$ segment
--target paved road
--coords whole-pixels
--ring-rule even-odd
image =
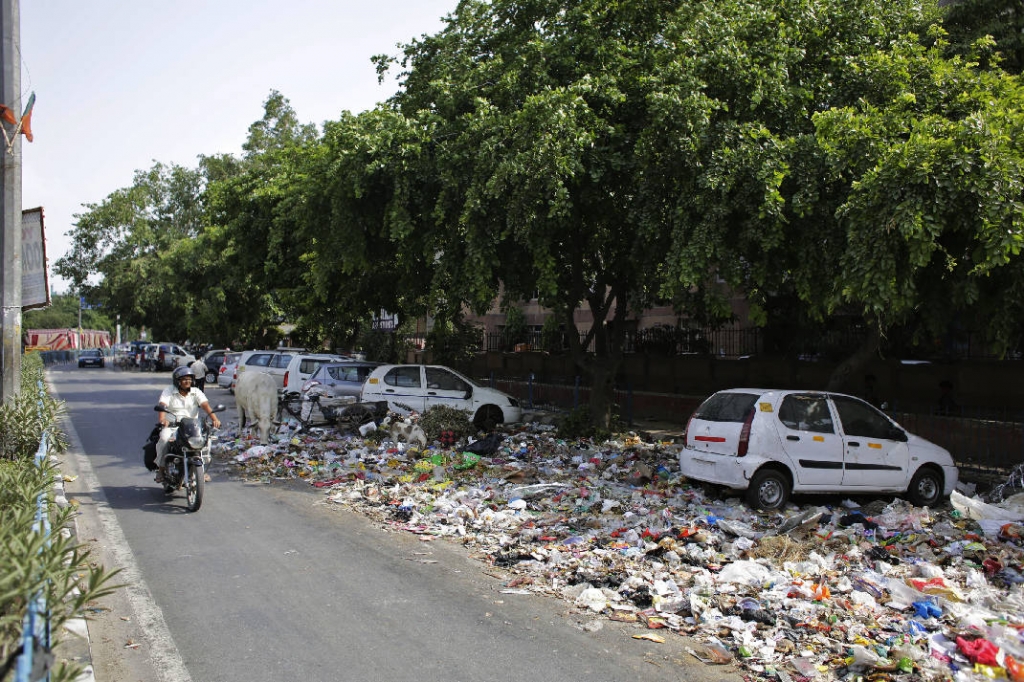
[[[100,682],[214,682],[377,680],[530,680],[535,682],[581,680],[738,680],[735,669],[705,667],[686,653],[686,639],[671,635],[663,645],[631,638],[639,629],[576,612],[559,600],[538,595],[502,595],[502,576],[453,543],[386,531],[355,513],[322,505],[323,495],[301,484],[254,485],[234,478],[228,464],[215,465],[201,511],[187,514],[182,494],[167,498],[142,465],[142,444],[155,421],[154,402],[170,375],[66,367],[49,370],[50,382],[67,405],[74,444],[64,466],[79,478],[67,484],[67,495],[80,503],[79,534],[106,567],[120,567],[126,587],[102,602],[90,627],[96,678]],[[227,392],[213,387],[210,401],[234,404]],[[580,627],[597,619],[603,626],[594,633]]]

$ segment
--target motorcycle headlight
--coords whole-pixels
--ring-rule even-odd
[[[201,435],[193,435],[188,438],[189,446],[194,449],[202,449],[205,445],[205,437]]]

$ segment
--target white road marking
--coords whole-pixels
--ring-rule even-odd
[[[150,644],[151,657],[162,682],[193,682],[191,677],[175,644],[160,608],[156,603],[144,580],[124,533],[106,499],[99,481],[92,469],[77,433],[69,418],[65,417],[61,426],[69,438],[69,454],[74,456],[80,474],[86,486],[93,494],[97,513],[105,536],[109,542],[109,550],[121,571],[114,580],[123,584],[130,604]],[[58,396],[52,384],[50,388],[51,395]]]

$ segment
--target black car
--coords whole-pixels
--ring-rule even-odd
[[[78,359],[78,367],[83,368],[89,366],[104,368],[105,366],[105,359],[102,353],[99,349],[88,349],[80,351]]]

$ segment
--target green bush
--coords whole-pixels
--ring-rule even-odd
[[[557,431],[558,437],[565,439],[587,438],[599,441],[607,440],[616,432],[621,431],[623,425],[617,415],[613,414],[611,428],[609,429],[597,426],[592,423],[591,409],[586,404],[572,410],[559,420]]]
[[[57,428],[56,423],[61,413],[62,404],[40,388],[43,378],[43,367],[38,353],[30,353],[23,356],[22,367],[21,392],[0,406],[0,460],[21,460],[34,458],[44,431],[49,429],[49,442],[51,453],[62,453],[68,448],[65,434]]]
[[[438,405],[430,408],[422,414],[418,423],[429,441],[437,440],[443,431],[452,431],[457,439],[462,439],[474,434],[478,431],[471,421],[471,414],[467,411],[448,406]]]
[[[453,321],[445,322],[436,321],[432,330],[427,334],[426,343],[427,348],[431,353],[431,363],[457,367],[463,367],[472,360],[475,354],[480,351],[483,332],[482,328],[472,323],[458,319]]]
[[[0,540],[0,672],[0,680],[13,679],[13,664],[22,647],[22,630],[30,599],[41,594],[47,605],[51,631],[57,635],[67,620],[84,615],[87,604],[112,592],[116,587],[109,583],[114,574],[92,564],[89,551],[79,544],[73,534],[60,532],[70,527],[74,513],[73,507],[57,508],[51,494],[60,471],[49,459],[38,465],[35,458],[44,429],[48,434],[48,455],[65,450],[67,439],[55,424],[63,405],[38,388],[43,369],[37,355],[29,354],[23,363],[21,393],[0,407]],[[51,671],[50,680],[61,682],[73,680],[82,673],[82,665],[64,660]],[[35,527],[39,495],[45,496],[50,528],[48,535]]]

